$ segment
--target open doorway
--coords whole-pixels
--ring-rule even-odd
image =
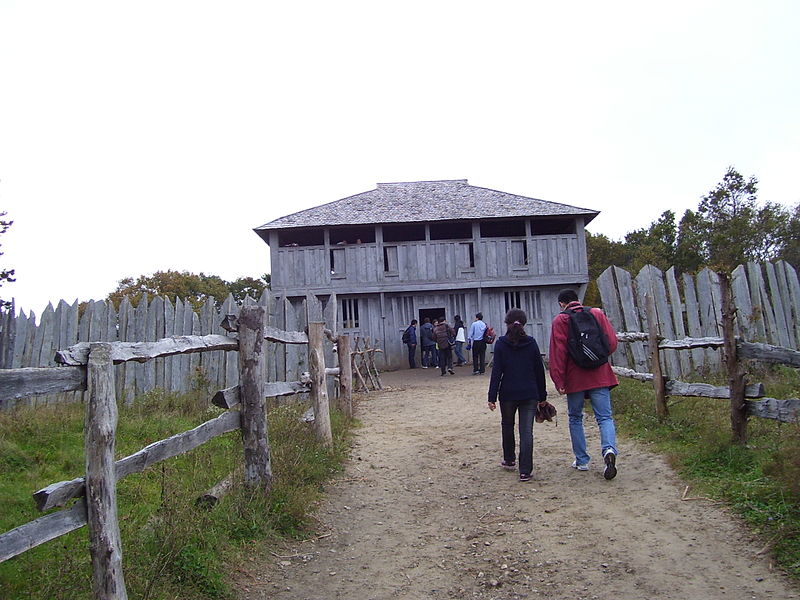
[[[428,318],[432,321],[439,318],[443,317],[447,318],[445,308],[428,308],[419,310],[419,322],[420,324],[424,323],[424,319]]]

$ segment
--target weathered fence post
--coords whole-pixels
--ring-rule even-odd
[[[93,593],[97,600],[125,600],[127,596],[122,569],[122,554],[117,509],[115,458],[115,439],[118,416],[115,393],[114,372],[110,343],[91,343],[88,365],[88,401],[86,405],[85,431],[86,494],[88,526],[93,578]]]
[[[261,487],[265,495],[271,491],[272,477],[265,405],[264,356],[264,343],[265,309],[261,306],[242,306],[238,319],[239,349],[239,386],[241,406],[241,425],[245,464],[245,484],[252,487]]]
[[[723,345],[729,383],[731,415],[732,438],[735,443],[745,444],[747,436],[747,408],[745,400],[745,394],[746,378],[737,354],[736,341],[734,329],[734,321],[736,308],[733,304],[732,293],[728,274],[724,273],[719,276],[722,299],[722,320],[724,347]]]
[[[314,414],[314,428],[317,439],[326,446],[332,445],[332,433],[330,419],[329,401],[325,377],[324,344],[324,322],[309,322],[308,327],[309,370],[311,378],[311,389],[310,393]]]
[[[668,418],[669,414],[666,398],[665,379],[662,373],[660,359],[658,325],[654,299],[652,293],[648,293],[645,295],[648,326],[648,343],[651,356],[651,368],[653,376],[653,384],[655,392],[655,404],[657,416],[662,420]]]
[[[339,398],[340,408],[348,418],[352,418],[353,414],[352,395],[352,367],[350,353],[350,338],[349,334],[342,334],[337,337],[337,354],[340,371],[339,376]]]

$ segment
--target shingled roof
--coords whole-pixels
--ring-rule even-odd
[[[257,233],[275,230],[291,228],[370,224],[470,220],[477,218],[503,218],[549,216],[585,216],[588,223],[600,212],[592,210],[517,195],[469,185],[465,180],[452,180],[385,183],[379,183],[375,189],[282,217],[256,228]]]

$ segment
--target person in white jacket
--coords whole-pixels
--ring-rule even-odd
[[[461,366],[468,363],[463,354],[463,347],[466,342],[466,330],[463,321],[459,315],[454,316],[454,328],[456,332],[455,345],[455,352],[457,360],[455,366]]]

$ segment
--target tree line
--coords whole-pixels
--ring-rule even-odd
[[[753,176],[745,178],[733,167],[729,167],[721,181],[701,199],[696,210],[687,209],[678,222],[674,211],[666,211],[647,227],[631,231],[617,242],[602,234],[587,233],[587,245],[590,285],[586,297],[587,304],[599,304],[599,298],[595,281],[608,266],[615,265],[635,273],[648,263],[664,271],[674,266],[679,273],[695,273],[707,266],[720,273],[730,273],[735,267],[748,261],[765,262],[784,260],[793,265],[800,265],[800,201],[792,209],[773,202],[758,202],[758,180]]]

